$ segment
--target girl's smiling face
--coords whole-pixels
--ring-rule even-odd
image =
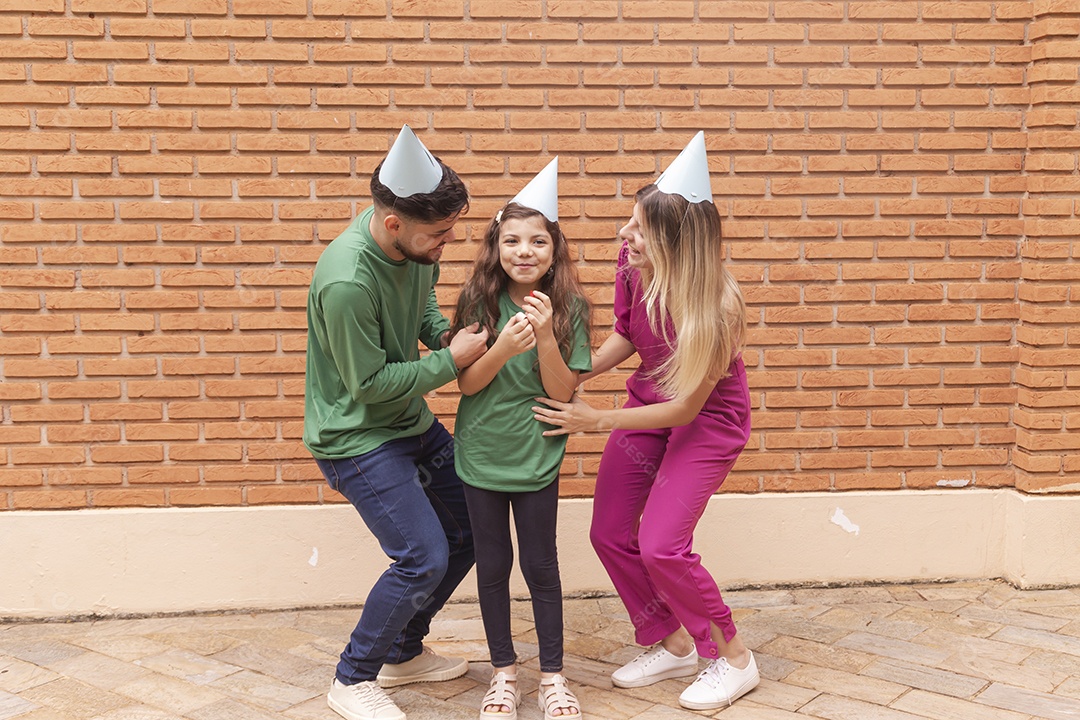
[[[554,245],[552,238],[546,228],[545,218],[540,214],[525,218],[511,218],[502,222],[499,228],[499,252],[501,265],[513,284],[532,289],[539,285],[540,280],[552,265]]]
[[[627,243],[628,253],[627,261],[630,266],[640,269],[653,267],[648,252],[648,244],[642,230],[640,205],[635,203],[631,219],[619,230],[619,238]]]

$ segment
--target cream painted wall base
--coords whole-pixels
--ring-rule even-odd
[[[360,603],[388,562],[350,506],[273,506],[269,507],[5,512],[0,518],[0,618],[32,618],[278,608]],[[1027,496],[1013,490],[972,490],[730,495],[714,496],[696,534],[695,548],[722,587],[1004,578],[1022,588],[1080,584],[1080,496]],[[587,540],[592,500],[563,500],[560,510],[560,559],[566,593],[613,591]],[[458,591],[458,599],[474,596],[476,583],[469,577]],[[517,576],[515,591],[524,594],[524,583]]]

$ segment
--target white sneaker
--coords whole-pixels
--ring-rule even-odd
[[[366,681],[350,685],[344,685],[335,678],[327,697],[329,707],[348,720],[406,720],[406,716],[374,681]]]
[[[745,669],[738,669],[729,664],[726,658],[720,658],[711,662],[692,684],[680,695],[679,702],[684,707],[695,710],[709,710],[729,706],[737,699],[756,687],[759,683],[760,678],[755,659],[751,651],[749,663]]]
[[[612,673],[612,682],[616,687],[629,688],[644,687],[666,679],[692,676],[697,672],[698,664],[696,649],[683,657],[675,656],[659,644],[642,653],[638,657]]]
[[[383,665],[377,677],[378,684],[384,689],[412,683],[445,681],[459,677],[468,671],[468,661],[462,658],[442,657],[430,648],[424,645],[421,654],[403,663]]]

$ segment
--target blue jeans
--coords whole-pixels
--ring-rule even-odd
[[[463,486],[454,469],[453,439],[437,420],[423,435],[391,441],[367,453],[352,458],[315,460],[331,487],[345,496],[352,503],[386,554],[394,561],[372,588],[366,600],[359,621],[337,667],[336,678],[345,685],[375,679],[383,663],[402,663],[420,654],[433,616],[439,611],[474,563],[473,544]]]

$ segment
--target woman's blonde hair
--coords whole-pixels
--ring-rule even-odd
[[[661,394],[671,398],[687,395],[708,378],[716,381],[727,376],[730,362],[741,349],[746,329],[746,307],[739,285],[724,266],[719,212],[712,202],[691,203],[680,195],[663,193],[651,183],[638,191],[635,198],[639,207],[641,226],[652,268],[642,272],[644,302],[652,331],[664,340],[673,353],[654,373]]]

